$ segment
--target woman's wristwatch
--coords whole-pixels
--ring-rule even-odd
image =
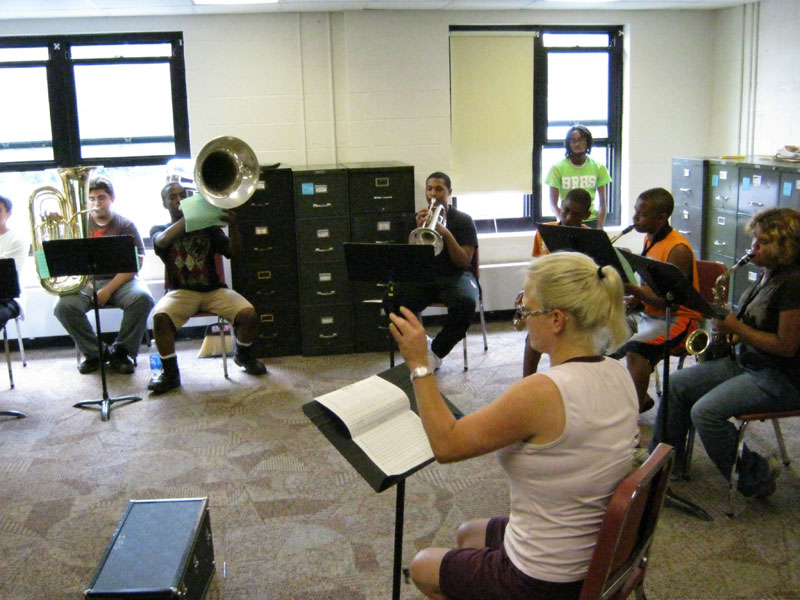
[[[433,375],[434,371],[429,366],[425,365],[426,366],[419,366],[410,371],[410,378],[412,382],[416,379],[428,376]]]

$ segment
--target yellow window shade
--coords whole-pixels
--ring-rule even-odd
[[[505,191],[531,193],[532,181],[533,109],[533,39],[529,36],[495,35],[453,35],[450,39],[451,85],[451,117],[452,173],[454,193],[459,194]]]

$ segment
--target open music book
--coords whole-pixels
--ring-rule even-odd
[[[378,468],[387,475],[399,475],[433,459],[433,453],[419,417],[411,409],[408,396],[400,387],[376,375],[367,378],[314,399],[335,414],[346,426],[352,439]]]

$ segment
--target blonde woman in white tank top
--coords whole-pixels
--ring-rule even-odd
[[[509,476],[511,507],[509,517],[483,518],[462,524],[456,535],[456,548],[426,548],[418,553],[411,565],[411,575],[418,588],[429,598],[443,600],[498,600],[516,597],[567,599],[578,597],[606,505],[617,484],[630,471],[637,430],[638,403],[635,389],[626,369],[615,360],[598,355],[609,343],[616,345],[628,338],[621,279],[612,267],[599,268],[590,257],[576,253],[555,253],[532,260],[514,320],[527,330],[532,348],[549,355],[551,368],[518,381],[487,406],[456,421],[443,401],[428,361],[425,330],[413,313],[401,307],[400,314],[392,314],[390,330],[414,378],[414,388],[422,422],[438,462],[447,463],[498,451],[499,462]]]

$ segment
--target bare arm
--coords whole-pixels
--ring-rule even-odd
[[[171,246],[174,241],[182,237],[186,234],[185,227],[185,218],[181,217],[180,219],[172,224],[154,237],[153,242],[154,247],[161,248],[165,248]]]
[[[421,419],[437,460],[442,463],[457,461],[489,453],[518,441],[527,440],[536,443],[545,443],[557,439],[563,431],[565,424],[564,409],[560,394],[552,381],[543,375],[534,375],[516,383],[486,407],[457,420],[444,403],[433,376],[414,379],[414,388]],[[401,316],[392,313],[390,330],[410,369],[427,364],[427,350],[424,328],[412,312],[401,306]]]
[[[559,197],[560,193],[559,189],[551,186],[549,194],[550,194],[550,201],[551,207],[556,217],[560,219]]]
[[[597,228],[601,229],[603,228],[607,212],[606,196],[607,184],[597,189],[598,202],[597,217]]]
[[[230,210],[225,210],[224,214],[219,218],[228,224],[228,231],[230,242],[230,249],[231,257],[242,253],[243,249],[243,244],[235,213]]]
[[[674,247],[670,252],[667,262],[676,266],[687,278],[691,282],[693,279],[693,254],[690,248],[683,243]],[[657,309],[664,309],[666,306],[666,302],[650,289],[641,286],[625,283],[625,293],[633,296],[642,302]]]
[[[723,333],[733,334],[747,343],[764,352],[784,357],[794,357],[800,347],[800,309],[780,311],[778,329],[777,333],[771,333],[759,330],[749,326],[740,321],[732,312],[723,321],[713,320],[714,325]]]

